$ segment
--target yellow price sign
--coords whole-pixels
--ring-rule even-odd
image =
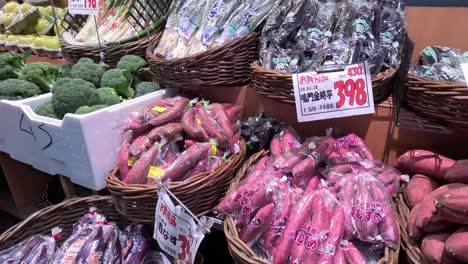
[[[152,108],[153,111],[161,113],[165,112],[167,109],[166,107],[156,106]]]
[[[151,166],[149,171],[148,173],[148,177],[156,179],[160,179],[164,176],[165,172],[165,170],[159,167],[157,167]]]

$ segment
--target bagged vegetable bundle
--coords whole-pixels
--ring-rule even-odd
[[[402,11],[397,0],[391,5],[385,2],[360,0],[356,1],[328,1],[308,0],[292,1],[284,0],[282,4],[277,6],[271,13],[268,18],[260,39],[260,61],[262,66],[270,69],[292,73],[316,70],[326,65],[343,65],[368,61],[373,74],[379,73],[383,67],[388,68],[395,68],[399,66],[403,43],[405,39],[406,30]]]
[[[169,180],[174,181],[182,181],[197,174],[212,170],[219,166],[229,155],[238,151],[238,142],[240,138],[238,119],[240,108],[229,104],[210,104],[206,102],[191,101],[182,97],[176,97],[157,101],[141,110],[138,114],[125,125],[124,131],[131,131],[124,141],[119,156],[119,168],[121,180],[129,184],[155,184],[151,178],[163,181]]]
[[[384,246],[397,250],[399,242],[399,228],[392,202],[392,195],[396,195],[401,181],[406,179],[396,170],[372,159],[372,153],[357,135],[351,134],[336,139],[330,136],[313,137],[303,140],[290,128],[289,128],[274,136],[270,144],[270,155],[262,157],[254,164],[235,188],[231,190],[215,209],[215,211],[234,217],[239,237],[246,245],[253,248],[260,256],[264,256],[274,263],[343,263],[353,260],[357,263],[372,262],[375,256],[382,256]],[[359,245],[359,249],[353,245]]]
[[[458,49],[436,46],[426,46],[421,52],[417,65],[412,65],[409,73],[419,76],[425,77],[434,80],[464,83],[465,79],[460,64],[463,63],[468,63],[468,51],[464,52]]]
[[[411,210],[407,220],[408,224],[407,228],[409,236],[415,241],[421,241],[421,247],[422,255],[428,263],[468,263],[467,247],[468,231],[468,202],[468,160],[462,160],[456,161],[438,154],[424,150],[413,150],[405,153],[394,162],[396,167],[407,172],[412,175],[405,192],[406,204]]]

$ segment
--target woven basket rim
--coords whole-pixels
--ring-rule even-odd
[[[180,64],[189,65],[202,59],[209,57],[219,56],[227,52],[231,49],[233,49],[241,45],[248,39],[259,36],[260,32],[252,32],[238,39],[231,40],[224,44],[223,45],[214,47],[202,52],[185,57],[168,59],[161,55],[153,52],[159,43],[161,39],[160,37],[154,41],[148,47],[146,53],[148,59],[156,61],[159,63],[172,64]]]
[[[259,257],[240,239],[233,217],[226,215],[224,222],[224,234],[225,234],[229,249],[234,258],[240,258],[244,263],[261,264],[271,264],[270,262]],[[263,150],[252,155],[242,166],[232,181],[227,193],[233,192],[241,180],[247,173],[250,167],[263,157],[269,154],[271,151]],[[397,221],[400,232],[399,243],[396,250],[392,250],[385,246],[384,255],[376,264],[394,264],[398,263],[401,244],[401,225],[400,221]],[[396,210],[394,214],[398,214]],[[399,220],[398,216],[396,220]]]
[[[463,87],[468,88],[468,85],[461,83],[447,81],[437,80],[433,80],[426,77],[416,75],[408,73],[408,82],[421,82],[427,85],[431,85],[445,87],[449,88],[452,87],[456,88],[459,87]]]
[[[239,147],[240,145],[240,151],[235,154],[230,156],[227,161],[221,164],[215,169],[211,171],[198,174],[193,176],[188,179],[181,181],[171,182],[169,185],[169,190],[182,186],[195,184],[198,182],[205,182],[209,179],[217,178],[215,176],[229,169],[231,165],[235,163],[245,155],[245,151],[246,147],[245,142],[241,137]],[[156,192],[158,188],[158,185],[138,184],[127,184],[125,183],[117,177],[118,171],[118,165],[108,173],[106,179],[108,187],[111,193],[116,192],[124,192],[129,195],[134,194],[139,194],[147,192]]]

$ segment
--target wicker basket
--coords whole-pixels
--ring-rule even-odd
[[[257,44],[259,33],[252,33],[239,39],[231,41],[222,46],[211,49],[205,52],[187,57],[168,60],[160,56],[156,56],[153,52],[159,41],[155,41],[148,49],[146,55],[152,72],[158,82],[177,88],[193,88],[216,87],[241,86],[250,83],[251,78],[249,66],[252,62],[258,59]]]
[[[31,215],[26,219],[20,223],[12,227],[0,235],[0,251],[20,242],[28,237],[39,234],[50,234],[52,227],[59,227],[63,229],[60,235],[59,244],[61,243],[71,235],[73,225],[78,219],[89,211],[89,208],[93,206],[97,208],[97,211],[105,215],[109,221],[112,221],[122,227],[130,223],[119,215],[114,206],[110,196],[91,196],[84,198],[79,198],[67,200],[61,203],[41,210]]]
[[[200,216],[209,213],[218,203],[220,199],[224,196],[230,182],[241,165],[245,158],[246,152],[245,142],[241,139],[240,152],[232,156],[224,163],[214,170],[196,175],[184,181],[171,183],[169,187],[170,191],[180,199],[195,215]],[[157,186],[153,185],[139,184],[126,184],[119,179],[118,170],[116,167],[107,175],[107,186],[113,199],[117,211],[132,221],[151,224],[154,223],[154,213],[157,201]]]
[[[270,262],[257,256],[255,252],[242,241],[239,237],[234,219],[230,216],[226,216],[224,222],[224,232],[227,240],[230,253],[236,263],[243,264],[271,264]],[[231,191],[235,189],[239,182],[247,173],[250,167],[263,157],[269,154],[269,151],[261,151],[251,156],[251,157],[239,170],[232,182],[229,189]],[[378,262],[378,264],[394,264],[398,263],[399,258],[400,244],[396,250],[392,250],[386,247],[384,251],[384,255]]]
[[[405,99],[405,104],[416,112],[432,121],[446,125],[455,129],[468,129],[468,88],[466,84],[460,83],[441,81],[436,81],[413,75],[409,75],[407,83],[407,91]]]
[[[401,246],[403,250],[404,254],[406,258],[406,262],[410,264],[428,264],[428,263],[423,256],[420,248],[420,244],[410,237],[406,228],[408,223],[407,219],[409,215],[411,210],[409,208],[406,197],[405,192],[407,184],[405,182],[401,188],[397,200],[398,215],[400,223],[404,228],[401,228],[401,242],[402,240]]]
[[[292,75],[284,72],[268,69],[260,65],[258,61],[251,64],[252,82],[258,93],[259,93],[269,98],[289,104],[295,104]],[[393,69],[389,69],[384,72],[372,76],[372,83],[374,102],[376,105],[384,101],[392,94],[393,88],[393,81],[396,74],[397,70]]]

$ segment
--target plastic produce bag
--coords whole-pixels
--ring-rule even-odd
[[[77,222],[73,224],[73,229],[72,234],[74,234],[80,230],[84,227],[88,225],[92,225],[96,224],[96,219],[102,219],[103,216],[95,211],[98,209],[95,207],[90,207],[87,214],[86,214],[80,218]]]
[[[385,60],[388,65],[393,66],[400,64],[400,55],[404,38],[406,32],[405,28],[406,24],[404,20],[401,12],[397,10],[389,8],[383,8],[381,12],[380,44],[385,55]]]
[[[132,224],[127,227],[123,231],[121,236],[122,254],[123,260],[124,258],[124,263],[141,263],[150,250],[150,246],[148,240],[144,234],[143,225],[139,224]]]
[[[275,119],[270,117],[266,117],[265,113],[261,113],[254,117],[250,117],[241,123],[241,134],[246,142],[248,156],[249,156],[263,149],[268,149],[271,141],[274,136],[282,130],[282,127],[279,121]]]
[[[145,257],[141,264],[172,264],[172,262],[167,258],[168,257],[161,252],[159,252],[153,251]]]
[[[346,163],[353,162],[360,162],[366,159],[371,160],[375,160],[369,148],[365,144],[361,138],[355,134],[350,134],[340,138],[335,141],[333,151],[328,157],[327,160],[328,165],[333,167],[333,166]]]
[[[21,242],[20,243],[2,251],[0,251],[0,263],[5,263],[18,264],[22,263],[27,264],[47,264],[51,262],[55,253],[56,247],[56,240],[59,236],[59,233],[63,230],[57,227],[52,229],[50,236],[42,235],[36,235],[29,238]]]

